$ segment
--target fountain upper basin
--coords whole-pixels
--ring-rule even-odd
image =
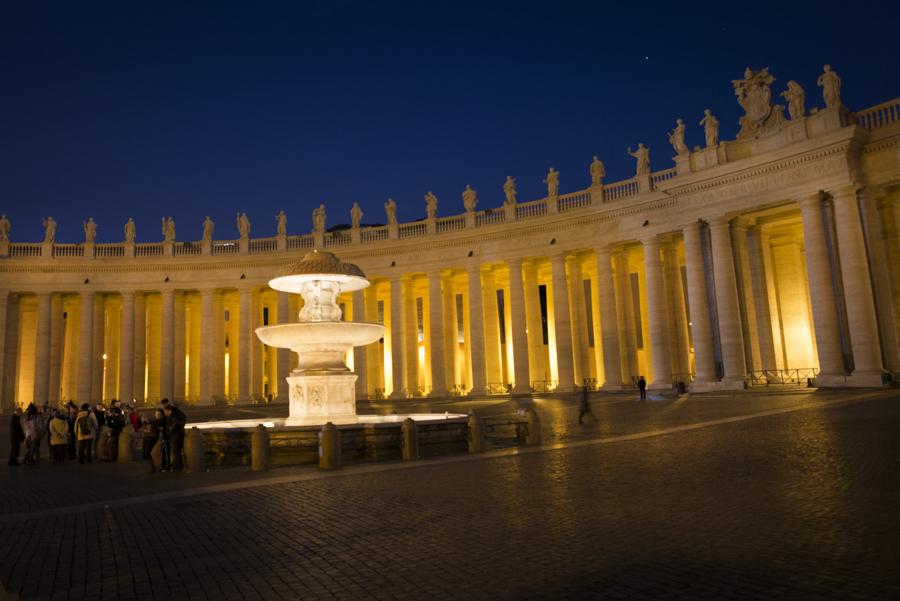
[[[336,348],[368,345],[378,340],[384,336],[385,329],[384,325],[360,322],[307,322],[280,324],[260,327],[256,329],[256,333],[262,342],[270,346],[280,348],[289,348],[295,352],[320,347]]]

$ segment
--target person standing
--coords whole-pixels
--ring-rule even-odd
[[[106,443],[107,447],[106,460],[113,462],[117,461],[118,455],[118,451],[119,437],[123,430],[125,425],[125,420],[120,410],[114,404],[108,412],[107,423],[109,430],[109,437]]]
[[[585,415],[589,415],[595,423],[598,421],[596,417],[593,413],[588,398],[588,389],[585,385],[581,390],[581,396],[579,408],[579,424],[583,424],[583,419]]]
[[[26,410],[23,427],[25,439],[25,454],[23,462],[26,466],[36,463],[38,456],[38,451],[42,426],[39,419],[37,408],[31,403]]]
[[[162,410],[156,410],[154,418],[151,422],[158,434],[158,443],[151,448],[151,455],[153,460],[154,466],[158,466],[161,472],[166,472],[170,470],[170,447],[169,432],[165,415]],[[156,459],[156,449],[158,449],[159,459]]]
[[[77,418],[78,410],[76,405],[70,401],[66,409],[67,410],[66,419],[69,429],[67,455],[68,460],[75,460],[77,457],[77,438],[75,432],[75,423]]]
[[[645,378],[642,376],[640,376],[637,383],[639,388],[640,398],[641,401],[646,401],[646,388],[647,384]]]
[[[10,453],[8,463],[9,466],[16,466],[20,465],[18,459],[21,446],[25,439],[24,431],[21,420],[22,412],[21,408],[17,406],[14,410],[13,415],[11,416],[9,428],[10,432]]]
[[[96,418],[90,410],[90,405],[86,403],[81,406],[81,410],[77,415],[75,425],[75,431],[78,444],[78,460],[80,464],[91,463],[92,459],[94,440],[98,430]]]
[[[69,436],[69,425],[66,419],[63,418],[59,410],[53,412],[53,416],[49,423],[49,438],[51,450],[51,458],[54,463],[59,463],[66,459]]]
[[[183,412],[173,405],[167,403],[164,407],[164,412],[168,429],[170,446],[171,466],[172,471],[180,471],[183,467],[183,461],[182,452],[185,435],[185,424],[186,420]]]

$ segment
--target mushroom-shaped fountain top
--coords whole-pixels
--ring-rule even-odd
[[[316,281],[326,281],[338,283],[341,291],[349,292],[367,288],[370,284],[361,269],[354,264],[343,262],[331,252],[314,250],[298,261],[287,266],[281,275],[269,281],[269,286],[274,289],[285,292],[294,293],[303,293],[305,284]]]

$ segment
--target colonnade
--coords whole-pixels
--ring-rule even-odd
[[[827,192],[813,191],[773,210],[692,219],[668,231],[653,230],[638,239],[499,258],[472,256],[459,264],[443,265],[419,272],[369,273],[373,286],[339,298],[345,319],[384,323],[385,339],[349,354],[346,360],[358,375],[359,397],[389,397],[571,390],[588,382],[612,391],[631,385],[637,376],[644,376],[652,389],[669,388],[674,381],[692,382],[693,389],[742,388],[755,372],[817,367],[819,385],[881,385],[883,372],[900,370],[900,269],[886,258],[898,256],[898,194],[849,186]],[[235,288],[169,286],[156,290],[96,290],[87,282],[79,290],[0,290],[0,342],[4,344],[1,379],[3,407],[35,401],[130,399],[152,402],[164,397],[199,403],[287,397],[285,377],[295,364],[290,352],[264,347],[253,332],[258,325],[296,320],[301,298],[249,283]]]

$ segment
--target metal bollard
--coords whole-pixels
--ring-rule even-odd
[[[131,463],[134,459],[134,432],[128,430],[129,426],[121,432],[118,439],[118,444],[117,459],[118,463]]]
[[[527,430],[525,438],[526,445],[540,445],[542,437],[540,421],[536,411],[531,407],[526,409]]]
[[[328,422],[322,428],[319,434],[319,469],[341,469],[341,435],[340,431],[332,422]]]
[[[204,471],[204,439],[202,434],[198,428],[194,427],[188,431],[184,442],[185,472],[190,473],[199,473]]]
[[[411,418],[406,418],[403,422],[401,427],[402,437],[402,459],[405,461],[419,459],[418,442],[418,430],[415,421]]]
[[[485,429],[482,420],[473,413],[470,412],[468,422],[468,441],[470,453],[480,453],[485,451]]]
[[[270,450],[268,429],[260,423],[254,430],[251,437],[251,469],[254,471],[262,471],[269,469],[269,460]]]

